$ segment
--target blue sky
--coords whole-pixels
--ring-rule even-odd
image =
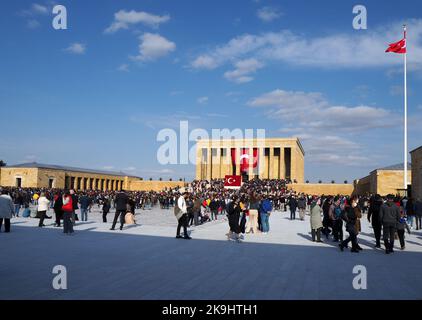
[[[311,181],[350,180],[363,176],[375,168],[402,162],[403,59],[401,55],[383,53],[388,44],[401,39],[403,22],[409,25],[409,150],[422,144],[420,127],[422,108],[420,88],[422,80],[422,6],[418,1],[387,2],[360,1],[368,10],[368,30],[354,30],[352,26],[354,1],[272,1],[268,0],[210,1],[177,0],[167,1],[137,1],[83,0],[61,1],[68,11],[68,30],[56,30],[51,27],[53,1],[2,1],[0,5],[0,34],[2,41],[0,56],[0,100],[2,137],[0,141],[0,158],[10,164],[32,161],[104,169],[121,170],[147,178],[194,178],[194,165],[161,166],[157,161],[157,133],[164,128],[177,128],[180,120],[188,120],[191,128],[265,129],[268,137],[299,136],[306,150],[305,176]]]

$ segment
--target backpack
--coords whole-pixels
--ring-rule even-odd
[[[335,207],[334,210],[334,215],[336,219],[341,219],[342,217],[342,211],[340,207]]]

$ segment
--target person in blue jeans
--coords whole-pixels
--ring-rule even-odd
[[[269,224],[269,217],[273,207],[272,203],[270,199],[266,198],[261,202],[260,209],[260,215],[261,219],[262,231],[265,235],[266,234],[268,233],[270,229]]]
[[[79,200],[80,204],[81,216],[82,221],[87,221],[88,219],[88,211],[91,204],[91,200],[85,193]]]

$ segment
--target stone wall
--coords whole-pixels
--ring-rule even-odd
[[[376,173],[377,177],[376,192],[382,196],[390,194],[394,194],[394,195],[398,193],[397,189],[403,189],[404,187],[403,183],[404,177],[403,170],[377,170]],[[408,181],[410,185],[411,183],[412,175],[410,169],[408,172]]]
[[[185,182],[175,181],[154,181],[135,179],[129,179],[127,182],[127,186],[125,189],[129,191],[161,191],[165,189],[180,187],[184,187],[186,186]]]
[[[296,191],[298,193],[303,193],[313,195],[343,195],[347,196],[348,195],[352,195],[355,187],[351,184],[304,184],[298,183],[300,184],[292,184],[288,185],[288,189]]]
[[[413,198],[422,200],[422,147],[419,148],[411,152],[412,172],[412,196]]]
[[[3,186],[13,187],[16,186],[16,178],[22,178],[22,187],[29,188],[33,188],[38,186],[38,168],[11,168],[1,167],[1,176],[0,185]]]

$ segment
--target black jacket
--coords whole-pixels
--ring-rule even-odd
[[[129,201],[128,195],[122,192],[121,192],[116,195],[115,202],[116,211],[126,211],[127,209],[128,199]]]
[[[383,201],[380,199],[371,199],[370,206],[367,217],[369,221],[371,221],[372,226],[376,226],[381,225],[380,215],[380,211],[382,204],[383,206]]]
[[[400,219],[400,210],[398,206],[393,202],[388,201],[387,203],[382,205],[380,211],[380,220],[383,225],[396,225],[399,223]]]

